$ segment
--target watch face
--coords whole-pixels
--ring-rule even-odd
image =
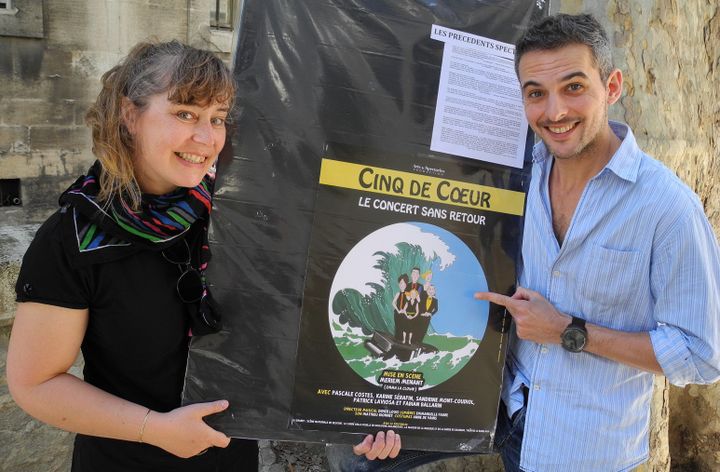
[[[586,334],[584,330],[578,328],[570,327],[563,332],[561,339],[562,341],[562,346],[567,350],[571,352],[580,352],[584,348],[586,341]]]

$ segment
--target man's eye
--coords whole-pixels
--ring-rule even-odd
[[[177,117],[181,119],[182,120],[189,121],[194,119],[194,115],[190,112],[185,111],[181,111],[177,113]]]
[[[527,95],[528,98],[538,98],[542,96],[542,93],[539,91],[530,91]]]
[[[582,84],[577,83],[573,83],[568,85],[568,89],[571,91],[580,91],[582,88]]]
[[[212,118],[211,122],[213,127],[221,127],[225,125],[226,121],[224,118],[216,117],[217,118]]]

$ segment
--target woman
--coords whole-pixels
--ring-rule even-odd
[[[61,207],[39,230],[25,256],[16,287],[18,306],[8,353],[7,374],[10,391],[18,404],[36,418],[76,434],[72,471],[200,471],[257,470],[257,445],[252,441],[233,440],[208,426],[202,418],[228,408],[225,399],[180,407],[189,336],[216,331],[220,326],[202,275],[209,259],[206,231],[213,177],[210,170],[225,141],[225,124],[235,91],[230,73],[217,56],[175,42],[138,44],[127,57],[102,77],[102,90],[87,116],[98,161],[60,197]],[[84,380],[67,373],[81,347],[85,359]]]

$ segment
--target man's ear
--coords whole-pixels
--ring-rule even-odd
[[[131,100],[126,97],[122,97],[120,115],[122,122],[125,126],[130,134],[134,136],[135,132],[136,123],[139,111],[137,107]]]
[[[618,69],[614,69],[610,74],[608,78],[606,83],[606,87],[608,95],[607,100],[608,105],[611,105],[617,102],[620,98],[622,94],[623,86],[623,79],[622,72]]]

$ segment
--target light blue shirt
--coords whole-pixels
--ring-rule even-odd
[[[553,232],[548,180],[553,160],[542,142],[535,146],[532,179],[528,195],[519,284],[539,292],[562,312],[611,329],[633,332],[649,332],[655,354],[668,380],[675,385],[714,383],[720,376],[720,259],[717,241],[696,195],[663,165],[640,150],[629,126],[611,122],[612,129],[623,142],[606,167],[590,180],[582,194],[561,248]],[[510,415],[522,406],[522,383],[530,388],[520,465],[525,471],[626,471],[645,461],[648,456],[649,409],[654,375],[592,354],[566,352],[559,344],[543,345],[518,339],[513,328],[502,395]]]

